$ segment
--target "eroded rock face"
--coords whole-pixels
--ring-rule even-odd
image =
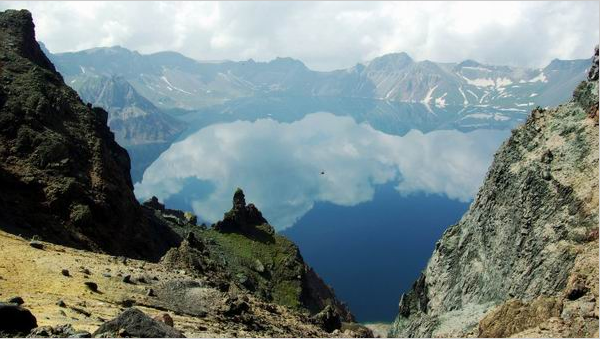
[[[328,306],[336,311],[338,317],[344,321],[353,322],[354,318],[347,306],[338,300],[333,291],[304,261],[297,246],[283,236],[276,233],[273,228],[253,204],[247,204],[242,190],[238,188],[234,194],[232,209],[224,215],[224,219],[213,225],[213,229],[223,234],[235,234],[244,236],[246,240],[237,239],[242,248],[247,247],[254,248],[253,252],[257,252],[259,248],[252,242],[258,242],[264,244],[266,258],[270,262],[263,263],[256,257],[242,268],[243,272],[233,276],[238,276],[242,287],[254,291],[270,301],[293,307],[298,307],[308,310],[313,314],[318,313]],[[232,263],[240,262],[236,258]]]
[[[36,42],[31,14],[26,11],[8,10],[0,13],[0,188],[0,226],[10,232],[27,236],[37,235],[45,241],[110,253],[156,260],[179,241],[179,237],[168,228],[146,216],[135,199],[130,174],[130,160],[127,152],[115,142],[113,134],[107,126],[107,114],[104,110],[86,106],[74,91],[65,85],[62,79]]]
[[[589,80],[579,85],[571,102],[549,110],[535,109],[525,124],[516,129],[496,154],[485,181],[470,208],[458,224],[450,227],[440,239],[423,275],[401,299],[399,314],[394,323],[390,335],[401,337],[426,337],[479,335],[478,324],[488,312],[508,301],[513,301],[497,309],[498,323],[491,320],[481,322],[481,335],[510,336],[522,329],[509,327],[519,319],[523,321],[523,330],[559,315],[557,301],[544,299],[561,295],[574,271],[576,257],[593,242],[598,243],[597,234],[599,219],[599,171],[599,137],[597,116],[589,113],[598,111],[597,57],[593,65]],[[582,290],[578,287],[573,296],[582,295]],[[499,324],[500,317],[508,323]],[[592,336],[584,331],[580,336]]]

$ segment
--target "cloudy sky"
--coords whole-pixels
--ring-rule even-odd
[[[0,8],[27,8],[33,13],[39,39],[53,52],[74,51],[93,47],[119,45],[145,53],[172,49],[199,60],[268,60],[278,56],[299,58],[312,69],[327,70],[347,67],[389,52],[405,51],[417,60],[458,61],[469,58],[492,64],[543,66],[552,59],[588,58],[599,39],[599,1],[542,2],[320,2],[185,2],[0,2]]]

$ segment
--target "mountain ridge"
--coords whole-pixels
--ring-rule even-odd
[[[489,65],[467,60],[457,63],[440,63],[427,60],[415,61],[405,52],[387,54],[349,68],[330,71],[314,71],[306,67],[301,60],[289,58],[277,58],[267,62],[243,61],[204,62],[189,58],[177,52],[159,52],[151,54],[143,54],[120,47],[113,47],[55,54],[50,56],[68,79],[82,77],[85,70],[124,76],[143,95],[159,107],[170,108],[196,109],[254,95],[283,93],[311,96],[340,96],[426,104],[430,106],[467,106],[482,105],[511,107],[521,111],[526,107],[555,105],[569,98],[565,94],[560,98],[546,94],[550,86],[565,82],[572,87],[577,86],[575,77],[584,78],[588,65],[587,60],[564,61],[556,59],[544,68],[529,68]],[[577,69],[561,67],[562,72],[553,75],[547,71],[560,71],[557,67],[566,64],[578,65]],[[97,53],[112,60],[100,67],[102,60],[96,58]],[[106,54],[117,48],[121,53]]]

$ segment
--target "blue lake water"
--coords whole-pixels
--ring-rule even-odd
[[[311,111],[318,108],[310,102],[290,113],[296,118],[278,119],[278,109],[287,106],[281,103],[265,112],[272,113],[247,117],[247,113],[261,110],[261,105],[242,106],[244,110],[227,109],[223,112],[204,115],[190,122],[191,129],[164,152],[145,170],[141,181],[135,184],[136,195],[141,200],[154,195],[170,207],[194,211],[202,221],[211,223],[220,219],[231,206],[232,194],[237,187],[243,188],[248,202],[254,203],[275,228],[298,244],[305,259],[351,308],[359,321],[391,321],[395,315],[400,294],[411,285],[429,258],[435,243],[447,226],[456,222],[466,210],[482,181],[496,150],[509,133],[507,129],[440,129],[437,116],[423,118],[425,111],[414,112],[412,107],[394,108],[383,117],[380,106],[372,106],[364,116],[357,108],[348,115],[340,107],[332,111]],[[438,112],[449,122],[456,112]],[[396,120],[400,125],[389,125]]]
[[[337,296],[348,304],[358,320],[365,322],[391,322],[397,311],[400,294],[409,288],[424,267],[434,248],[435,243],[440,237],[446,227],[456,222],[467,209],[469,204],[450,199],[442,195],[418,193],[403,197],[391,185],[378,187],[373,200],[353,207],[343,207],[328,203],[319,203],[293,226],[282,233],[298,244],[305,260],[312,265],[322,278],[334,288]]]

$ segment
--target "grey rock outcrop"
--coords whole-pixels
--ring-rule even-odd
[[[153,211],[157,214],[162,218],[166,220],[179,226],[184,226],[188,225],[195,226],[197,225],[197,217],[194,213],[173,209],[166,208],[164,204],[160,203],[157,197],[153,196],[151,198],[142,203],[142,206]]]
[[[590,247],[590,242],[598,242],[597,234],[599,221],[599,191],[598,72],[597,52],[589,79],[578,86],[570,102],[549,110],[535,109],[525,124],[516,129],[496,154],[485,180],[469,210],[456,225],[449,227],[440,240],[422,275],[410,290],[402,296],[398,315],[389,334],[395,337],[447,337],[487,335],[485,322],[479,330],[479,322],[496,307],[508,301],[521,300],[496,311],[500,317],[509,308],[517,313],[525,312],[524,321],[537,309],[527,307],[546,297],[561,296],[575,269],[576,257]],[[517,332],[530,328],[530,323],[513,329]],[[586,331],[580,333],[568,333],[574,336],[593,336]],[[547,316],[557,316],[559,312],[550,307]],[[539,303],[543,306],[556,306],[558,302]],[[589,295],[592,300],[597,304],[597,295]],[[510,334],[492,332],[500,336],[510,336]],[[540,322],[531,318],[532,323]]]
[[[147,338],[184,338],[182,333],[162,322],[153,319],[136,308],[128,308],[114,319],[103,324],[93,333],[94,337],[109,337],[113,338],[118,337]]]
[[[74,329],[72,325],[68,324],[64,324],[53,327],[51,326],[43,326],[33,329],[27,337],[30,338],[91,338],[91,334],[86,331],[81,331]]]

